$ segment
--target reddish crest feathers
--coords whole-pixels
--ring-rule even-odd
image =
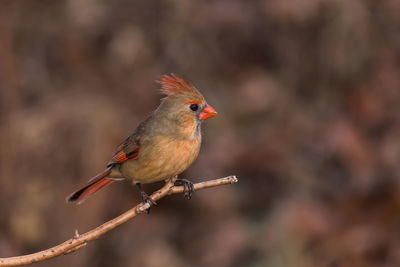
[[[195,88],[195,87],[181,78],[172,73],[170,76],[166,75],[163,75],[160,80],[157,80],[158,83],[161,84],[162,88],[160,90],[161,93],[167,95],[167,97],[170,96],[180,93],[190,93],[202,96],[201,95]]]

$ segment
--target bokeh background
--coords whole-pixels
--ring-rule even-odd
[[[218,1],[152,0],[144,1],[48,0],[2,1],[0,11],[0,257],[22,255],[50,247],[72,237],[75,229],[83,233],[120,214],[139,202],[138,190],[125,182],[111,185],[80,206],[65,204],[64,197],[103,168],[113,150],[159,103],[158,85],[154,81],[162,73],[176,73],[196,85],[220,115],[203,124],[204,143],[198,161],[181,176],[198,181],[236,174],[240,179],[238,184],[196,192],[193,199],[189,201],[178,195],[162,199],[149,215],[139,217],[108,233],[78,252],[43,262],[36,266],[220,266],[339,266],[400,266],[400,2],[395,0],[312,0]],[[149,192],[157,189],[161,183],[144,187]]]

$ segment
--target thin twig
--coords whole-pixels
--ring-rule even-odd
[[[103,224],[92,230],[80,235],[76,229],[74,237],[60,244],[48,249],[33,254],[4,258],[0,258],[0,266],[17,266],[35,263],[61,255],[74,252],[85,246],[90,241],[96,239],[102,235],[142,213],[152,205],[149,203],[141,203],[117,217]],[[174,186],[175,179],[170,179],[162,188],[151,195],[151,198],[156,201],[168,195],[173,194],[182,193],[184,190],[183,186]],[[227,184],[235,183],[239,180],[234,176],[229,176],[223,178],[202,182],[194,184],[194,189],[195,191]]]

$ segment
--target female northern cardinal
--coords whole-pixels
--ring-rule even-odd
[[[201,133],[200,128],[202,120],[216,116],[217,112],[207,104],[203,96],[194,86],[172,73],[171,76],[163,75],[158,83],[162,85],[161,92],[167,96],[161,100],[161,104],[146,120],[141,123],[131,135],[120,144],[112,155],[112,159],[107,165],[106,169],[88,181],[87,184],[78,189],[67,197],[65,201],[80,204],[101,188],[118,180],[129,179],[139,186],[143,202],[155,202],[141,189],[141,184],[161,181],[175,176],[181,173],[189,167],[197,157],[201,143]],[[186,197],[191,198],[193,191],[193,184],[185,179],[177,179],[184,187]]]

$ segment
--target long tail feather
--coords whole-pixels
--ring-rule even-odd
[[[86,200],[93,194],[102,188],[116,181],[116,180],[109,179],[105,178],[105,177],[109,175],[111,171],[111,168],[107,168],[107,169],[97,175],[88,181],[89,182],[72,193],[66,198],[66,202],[69,203],[76,203],[77,205],[82,203]]]

